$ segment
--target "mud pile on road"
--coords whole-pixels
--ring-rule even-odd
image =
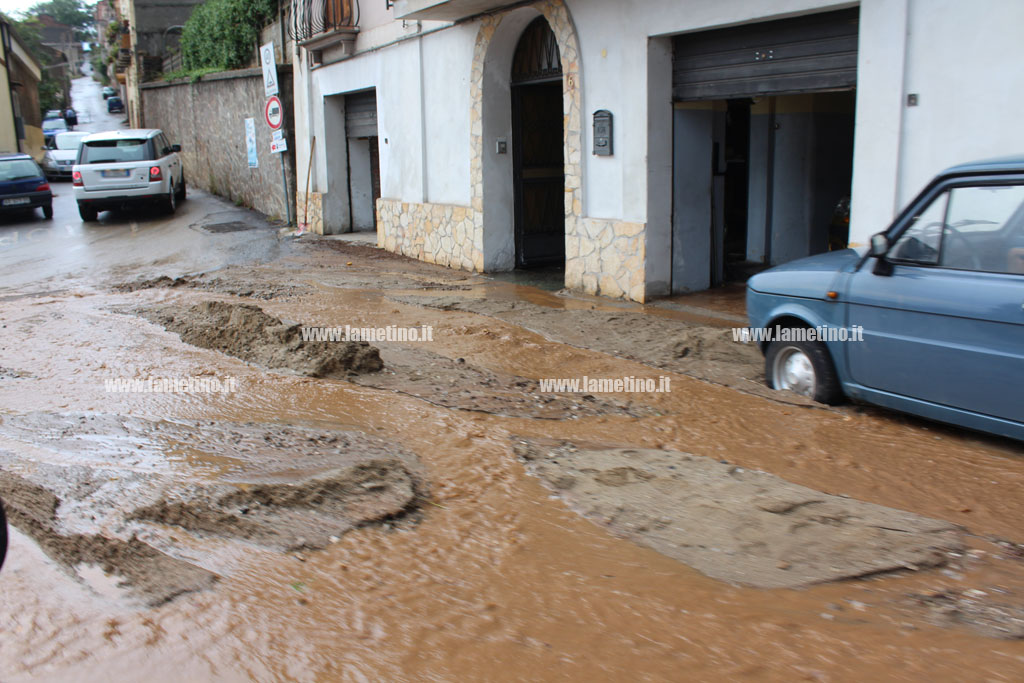
[[[1002,602],[988,595],[986,591],[975,589],[948,589],[927,594],[911,594],[908,601],[926,610],[926,619],[937,625],[948,628],[966,625],[983,635],[989,637],[1016,640],[1024,639],[1024,606]]]
[[[396,302],[447,311],[461,311],[495,318],[527,329],[559,342],[639,362],[655,368],[676,372],[774,399],[804,405],[812,402],[802,397],[774,392],[765,386],[763,380],[764,361],[757,346],[734,341],[730,328],[629,311],[592,310],[583,308],[554,308],[519,300],[464,298],[456,294],[438,295],[391,294],[387,297]]]
[[[359,374],[380,371],[383,366],[378,349],[365,342],[334,341],[326,342],[302,340],[301,325],[287,323],[267,314],[256,305],[208,301],[188,307],[173,305],[139,311],[142,316],[180,335],[182,341],[195,346],[215,350],[270,369],[288,369],[307,376],[319,378],[344,378]]]
[[[595,416],[618,415],[633,417],[645,417],[658,414],[654,408],[632,399],[621,400],[613,395],[571,393],[559,394],[542,391],[537,380],[492,371],[467,362],[461,358],[453,359],[407,345],[381,343],[381,351],[386,367],[386,371],[350,378],[355,384],[415,396],[432,404],[460,410],[510,417],[558,420],[569,420]]]
[[[323,472],[297,481],[272,481],[247,483],[240,487],[232,484],[191,484],[169,493],[157,503],[134,510],[129,518],[178,526],[188,530],[250,541],[281,551],[323,548],[334,538],[356,526],[399,518],[414,508],[418,500],[417,481],[401,461],[390,458],[381,458]]]
[[[60,563],[72,569],[84,565],[100,566],[104,572],[119,576],[124,584],[131,586],[133,594],[151,605],[162,604],[181,594],[206,589],[218,580],[217,574],[166,554],[143,542],[133,535],[123,538],[114,537],[101,533],[75,533],[63,527],[57,513],[62,501],[55,492],[22,476],[0,470],[0,496],[4,501],[9,522],[36,540],[45,552]],[[65,468],[60,474],[84,490],[96,484],[85,468]],[[47,473],[51,468],[43,467],[40,472]]]
[[[310,288],[295,284],[285,284],[258,277],[249,269],[228,269],[219,272],[221,276],[197,275],[185,275],[173,278],[165,275],[112,285],[114,291],[126,293],[150,289],[163,289],[184,287],[248,298],[267,300],[286,298],[296,296],[307,292]]]
[[[733,583],[763,588],[792,588],[901,570],[944,566],[952,553],[964,550],[960,529],[953,524],[890,508],[815,491],[764,472],[751,471],[711,459],[678,452],[649,449],[587,449],[573,445],[520,441],[515,449],[529,469],[579,513],[615,533],[681,561],[711,577]]]
[[[183,420],[165,421],[113,415],[36,413],[7,417],[0,424],[0,435],[8,442],[31,444],[40,460],[27,469],[22,455],[0,449],[0,492],[12,523],[37,541],[48,554],[71,571],[95,564],[121,581],[131,595],[150,604],[160,604],[180,594],[207,588],[247,554],[222,550],[234,544],[257,545],[275,551],[322,548],[353,528],[378,523],[415,524],[428,490],[417,459],[389,441],[355,431],[325,431],[300,427]],[[181,530],[190,537],[182,546]]]

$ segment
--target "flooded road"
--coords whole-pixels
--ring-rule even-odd
[[[103,571],[107,556],[58,552],[48,529],[19,525],[0,579],[0,676],[4,681],[211,680],[783,680],[1020,680],[1024,673],[1024,642],[1013,637],[1024,601],[1024,462],[1019,445],[875,410],[848,406],[832,409],[760,393],[758,361],[693,330],[730,325],[706,297],[673,310],[563,296],[438,268],[340,242],[282,241],[265,222],[210,197],[195,192],[174,218],[109,214],[87,227],[59,212],[45,239],[5,244],[0,257],[0,470],[56,494],[49,507],[29,501],[22,508],[62,534],[122,543],[132,538],[212,576],[211,584],[150,602],[119,580],[134,572],[131,548],[113,560],[118,576]],[[760,589],[716,580],[577,514],[517,458],[516,445],[540,439],[587,448],[646,448],[685,453],[769,473],[809,488],[962,526],[965,546],[942,567],[909,566],[899,572],[795,589]],[[287,548],[228,527],[227,518],[251,512],[214,501],[201,518],[133,518],[138,503],[186,495],[193,487],[290,485],[341,466],[316,459],[354,454],[401,458],[423,483],[415,509],[347,527],[321,544],[308,538]],[[380,343],[383,372],[328,380],[260,366],[209,348],[197,348],[145,316],[161,307],[190,307],[208,300],[252,304],[279,320],[313,326],[434,326],[431,345]],[[654,377],[670,375],[672,392],[599,397],[603,402],[568,396],[552,409],[530,382],[549,377]],[[155,376],[235,378],[239,390],[225,393],[111,393],[104,380]],[[219,233],[207,227],[248,220],[250,229]],[[27,229],[12,221],[0,233]]]

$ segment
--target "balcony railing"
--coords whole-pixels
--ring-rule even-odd
[[[322,34],[330,33],[340,30],[347,29],[352,30],[358,23],[358,0],[292,0],[292,35],[294,39],[300,42],[308,40]]]

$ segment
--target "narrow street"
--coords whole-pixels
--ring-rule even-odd
[[[765,390],[760,353],[730,340],[738,303],[705,296],[648,306],[541,289],[435,266],[341,239],[283,237],[263,216],[193,189],[174,215],[109,212],[93,224],[80,222],[69,183],[54,183],[54,219],[35,216],[0,222],[0,490],[15,529],[0,580],[0,679],[7,681],[623,680],[1020,680],[1024,675],[1024,463],[1019,444],[855,404],[831,408]],[[291,326],[432,328],[431,341],[308,342]],[[540,379],[669,377],[670,392],[544,392]],[[155,377],[231,380],[237,388],[223,392],[110,391],[111,381]],[[97,82],[80,77],[72,93],[86,131],[121,126],[121,117],[106,115]],[[782,518],[793,536],[784,540],[754,513]],[[834,506],[803,519],[797,507]]]

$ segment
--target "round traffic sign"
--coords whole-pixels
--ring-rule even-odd
[[[282,127],[284,121],[283,114],[284,116],[283,107],[281,101],[277,96],[272,96],[266,101],[265,112],[265,120],[271,129],[276,130]]]

